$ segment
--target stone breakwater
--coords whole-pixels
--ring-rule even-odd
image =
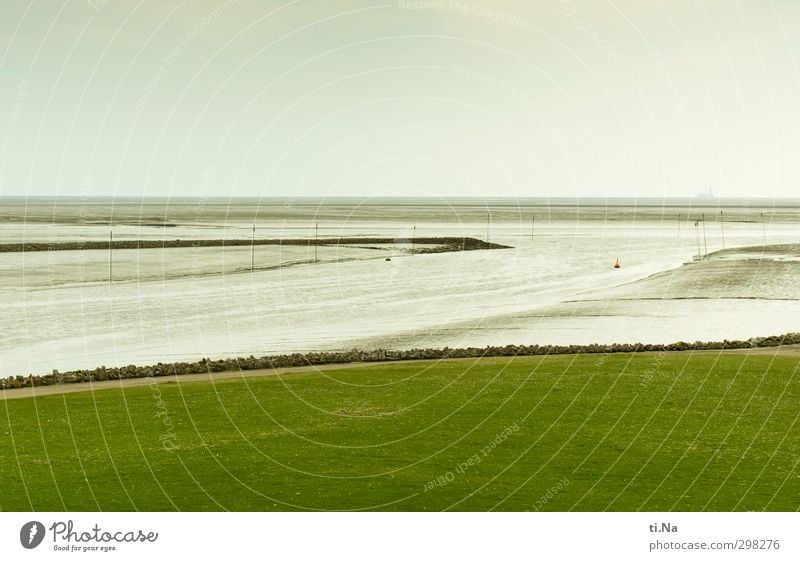
[[[587,354],[698,351],[764,348],[800,344],[800,333],[791,333],[786,335],[717,342],[679,342],[668,344],[603,344],[581,345],[516,345],[458,348],[395,350],[358,350],[267,356],[211,360],[206,358],[196,362],[159,363],[149,366],[98,367],[92,370],[80,370],[61,373],[56,370],[47,375],[13,376],[0,380],[0,389],[10,389],[98,381],[234,371],[239,371],[349,363],[472,358]]]
[[[0,244],[0,253],[27,252],[125,249],[181,248],[248,246],[256,245],[287,246],[329,246],[346,245],[350,246],[411,244],[435,246],[415,249],[414,253],[433,253],[493,249],[506,249],[510,247],[468,237],[427,237],[405,238],[385,238],[353,237],[348,238],[292,239],[207,239],[137,240],[56,242],[52,243],[34,242]]]

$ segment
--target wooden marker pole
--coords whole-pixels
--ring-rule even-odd
[[[695,225],[695,234],[697,250],[697,254],[698,260],[702,260],[700,243],[699,230],[699,221],[696,221],[694,225]]]
[[[706,233],[705,222],[704,214],[702,214],[702,224],[703,234],[704,254],[704,258],[706,258],[708,254]]]
[[[113,233],[111,230],[109,233],[109,284],[113,283],[112,282],[113,274]]]

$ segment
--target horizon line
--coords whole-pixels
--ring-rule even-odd
[[[392,196],[347,195],[337,196],[304,195],[300,196],[282,195],[259,196],[253,195],[226,195],[204,196],[182,195],[85,195],[58,194],[60,195],[0,195],[0,200],[9,199],[43,199],[47,200],[60,199],[99,200],[168,200],[260,200],[283,201],[306,200],[316,201],[335,200],[394,200],[412,200],[439,201],[458,200],[481,201],[502,201],[533,200],[541,201],[556,200],[596,201],[617,200],[678,201],[690,201],[711,203],[719,201],[748,201],[752,200],[763,201],[771,200],[778,201],[800,201],[800,197],[774,196],[712,196],[628,196],[624,195],[604,196],[493,196],[487,197],[471,196]]]

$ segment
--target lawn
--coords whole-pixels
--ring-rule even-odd
[[[800,506],[800,381],[797,358],[708,353],[660,353],[471,359],[380,364],[319,372],[201,382],[183,382],[1,401],[0,509],[5,510],[478,510],[624,511],[629,510],[797,510]]]

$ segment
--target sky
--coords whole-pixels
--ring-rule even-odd
[[[800,3],[795,0],[479,0],[395,1],[96,0],[3,0],[0,10],[0,196],[385,197],[686,197],[709,191],[719,197],[796,197],[800,192],[800,33]]]

